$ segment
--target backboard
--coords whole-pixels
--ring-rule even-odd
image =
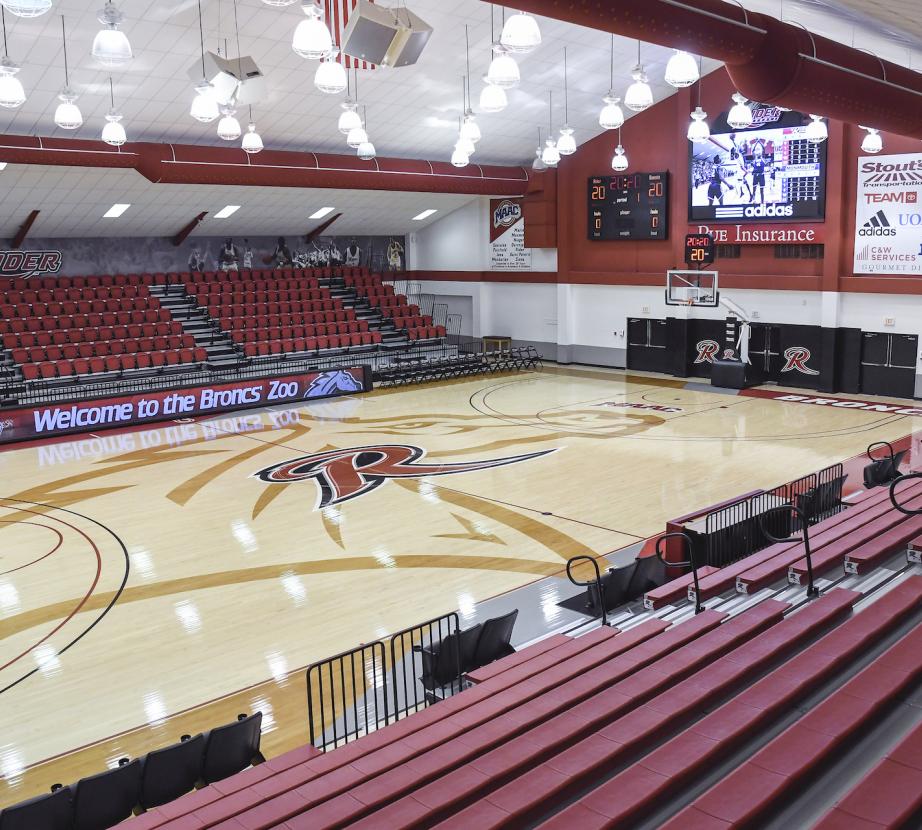
[[[682,270],[668,270],[666,276],[666,304],[672,306],[684,305],[691,306],[716,307],[719,303],[718,280],[718,272],[714,271]]]

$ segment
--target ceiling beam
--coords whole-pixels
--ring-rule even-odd
[[[172,237],[171,241],[174,246],[179,247],[187,238],[191,233],[203,220],[207,216],[207,212],[203,211],[195,217],[180,230],[177,234]]]
[[[306,234],[306,241],[310,241],[321,235],[323,232],[339,218],[343,215],[341,212],[335,214],[330,218],[319,225],[313,230]]]
[[[40,212],[38,209],[33,209],[18,230],[11,242],[11,248],[16,249],[20,248],[27,235],[38,216]]]
[[[367,190],[501,196],[520,196],[526,191],[529,173],[525,167],[470,164],[463,168],[456,168],[446,161],[378,157],[372,161],[364,161],[352,155],[266,150],[252,156],[237,148],[175,144],[129,143],[116,150],[102,141],[0,134],[0,162],[56,166],[133,169],[153,183]]]

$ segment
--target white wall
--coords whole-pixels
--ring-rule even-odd
[[[407,261],[409,270],[420,271],[486,271],[491,269],[489,230],[490,214],[488,197],[478,197],[467,204],[418,231],[409,235]],[[532,250],[530,271],[545,272],[557,272],[557,249],[536,249]]]

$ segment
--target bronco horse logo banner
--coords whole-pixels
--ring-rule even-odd
[[[300,457],[276,464],[259,471],[252,476],[271,484],[285,484],[310,480],[315,480],[319,492],[315,510],[338,504],[369,493],[391,479],[415,478],[462,473],[508,465],[540,457],[556,451],[551,449],[516,456],[480,461],[453,463],[416,463],[426,454],[424,449],[411,445],[374,445],[333,450]]]

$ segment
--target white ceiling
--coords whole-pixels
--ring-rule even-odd
[[[401,234],[424,227],[473,199],[466,195],[264,187],[238,187],[223,185],[154,185],[132,170],[10,165],[0,176],[3,198],[0,208],[0,238],[11,238],[33,208],[41,211],[30,232],[31,237],[173,236],[199,213],[207,210],[208,216],[194,231],[195,236],[305,234],[334,215],[312,220],[308,217],[321,207],[330,206],[343,215],[330,226],[329,233],[338,235],[365,234]],[[104,219],[103,214],[115,203],[127,203],[132,205],[120,218]],[[216,219],[213,215],[229,203],[242,206],[228,219]],[[435,209],[439,212],[420,222],[412,218],[426,209]]]
[[[9,235],[33,208],[42,210],[34,235],[169,234],[204,209],[211,214],[228,202],[246,205],[225,227],[230,233],[299,232],[316,205],[332,204],[347,214],[335,225],[338,233],[398,233],[413,229],[409,217],[430,206],[440,209],[435,219],[471,198],[412,194],[355,193],[247,187],[239,197],[231,187],[152,185],[132,171],[98,171],[10,166],[0,176],[0,232]],[[465,71],[464,25],[470,26],[474,108],[490,53],[490,5],[476,0],[408,0],[407,4],[435,29],[417,66],[360,72],[359,97],[367,107],[368,128],[379,155],[449,160],[461,107],[461,78]],[[0,112],[0,133],[98,138],[108,107],[108,73],[90,57],[90,44],[100,26],[95,15],[105,0],[56,0],[52,12],[34,20],[7,16],[10,56],[23,66],[20,76],[29,97],[19,110]],[[563,123],[563,49],[569,47],[569,120],[580,143],[599,133],[597,113],[609,85],[609,34],[539,17],[543,40],[541,48],[520,59],[523,84],[509,93],[510,105],[504,113],[479,115],[483,136],[474,161],[489,164],[530,164],[537,142],[537,127],[548,130],[547,92],[554,90],[554,131]],[[187,71],[200,54],[195,0],[115,0],[127,17],[124,27],[136,56],[126,69],[114,72],[116,102],[123,112],[130,140],[224,145],[215,135],[216,123],[202,125],[187,115],[193,92]],[[312,86],[316,63],[299,58],[290,48],[292,31],[303,16],[298,4],[278,9],[257,0],[236,0],[242,53],[252,55],[266,76],[270,97],[253,112],[267,148],[350,153],[336,128],[342,96],[323,95]],[[905,65],[920,66],[918,0],[743,0],[745,7],[801,23],[816,32],[866,48]],[[85,124],[78,132],[62,131],[52,123],[57,94],[64,83],[60,15],[65,14],[72,87],[79,93]],[[227,38],[234,57],[233,0],[204,0],[206,47],[213,50]],[[641,52],[657,100],[673,92],[661,79],[670,50],[645,44]],[[637,53],[637,42],[615,37],[615,90],[624,93]],[[136,206],[111,226],[99,216],[116,200]],[[220,234],[216,220],[209,220],[199,232]],[[881,24],[869,22],[868,14],[880,16]],[[705,73],[719,65],[706,59]]]

